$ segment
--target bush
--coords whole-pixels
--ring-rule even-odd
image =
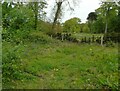
[[[37,32],[30,32],[32,33],[28,35],[25,39],[25,41],[33,42],[43,44],[50,43],[54,41],[47,35],[39,31],[35,31]]]
[[[24,30],[8,30],[4,29],[2,33],[2,37],[3,41],[13,42],[17,44],[18,44],[23,42],[26,37],[27,39],[28,34],[29,36],[30,31]]]
[[[116,42],[114,43],[119,42],[120,42],[119,37],[120,33],[110,32],[112,33],[109,33],[105,34],[104,38],[105,42],[109,41]]]
[[[22,70],[21,68],[22,62],[21,64],[20,58],[17,54],[16,51],[17,53],[16,47],[14,50],[10,50],[5,52],[2,58],[2,64],[3,62],[2,67],[3,65],[2,69],[3,83],[4,84],[8,82],[10,82],[14,80],[23,79],[21,78],[22,72],[21,74]]]
[[[107,41],[105,45],[107,47],[115,47],[115,43],[111,41]]]

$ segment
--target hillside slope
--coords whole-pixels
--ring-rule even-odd
[[[103,47],[93,44],[90,45],[86,44],[79,44],[68,42],[62,42],[58,40],[54,39],[52,39],[46,35],[40,32],[35,32],[30,34],[30,36],[26,39],[23,40],[25,41],[21,44],[17,44],[9,42],[4,41],[3,44],[3,66],[4,64],[3,73],[3,88],[7,88],[28,89],[47,89],[45,88],[54,89],[58,88],[63,89],[80,89],[78,88],[84,89],[88,89],[107,88],[111,88],[118,89],[118,57],[117,48]]]

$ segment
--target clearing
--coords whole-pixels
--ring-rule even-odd
[[[43,35],[45,34],[34,33],[30,39],[21,44],[17,44],[9,42],[4,41],[3,44],[3,54],[6,55],[8,49],[10,51],[14,50],[14,51],[19,57],[22,64],[18,64],[17,68],[19,66],[20,66],[22,70],[21,74],[20,79],[14,80],[5,84],[3,84],[3,88],[7,88],[28,89],[48,89],[46,88],[53,89],[67,89],[71,88],[76,89],[88,89],[113,88],[117,89],[118,87],[118,51],[117,46],[115,47],[103,47],[97,44],[79,44],[65,41],[63,42],[60,41],[55,39],[50,39],[50,37]],[[42,35],[43,37],[40,36]]]

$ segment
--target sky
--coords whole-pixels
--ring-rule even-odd
[[[75,7],[72,3],[71,1],[71,4],[70,4],[73,9],[74,7],[74,10],[71,14],[71,11],[67,9],[64,10],[65,13],[64,14],[61,21],[64,22],[69,19],[75,17],[76,17],[80,18],[82,23],[85,23],[86,21],[86,19],[88,15],[90,12],[94,12],[95,10],[95,9],[99,8],[100,4],[100,0],[77,0],[79,1]],[[49,18],[50,20],[51,17],[51,13],[52,15],[51,10],[53,8],[54,4],[53,4],[55,0],[49,0],[47,1],[48,3],[48,8],[46,10],[48,19]],[[64,5],[64,8],[66,8],[66,5]]]

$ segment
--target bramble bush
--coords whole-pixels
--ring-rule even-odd
[[[2,69],[3,83],[4,85],[6,82],[10,82],[14,80],[18,80],[22,79],[22,75],[21,77],[22,73],[22,65],[21,67],[22,63],[20,59],[20,55],[19,57],[16,52],[17,52],[17,47],[13,49],[8,51],[8,50],[4,53],[3,51],[4,54],[2,58]]]

